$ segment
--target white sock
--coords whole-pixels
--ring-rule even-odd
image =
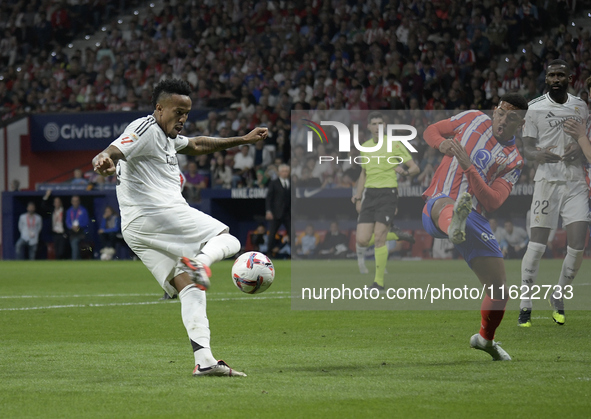
[[[564,295],[564,286],[571,285],[582,263],[583,259],[583,254],[584,250],[577,250],[567,246],[567,253],[563,262],[561,273],[558,284],[560,288],[554,291],[554,297],[559,298]]]
[[[522,260],[521,269],[521,283],[523,288],[520,289],[520,295],[522,294],[522,299],[520,303],[520,309],[526,308],[531,309],[532,307],[532,301],[529,297],[531,288],[536,282],[540,261],[546,249],[546,245],[530,241],[525,254]]]
[[[200,254],[195,259],[208,266],[210,266],[214,263],[229,257],[233,256],[240,251],[241,245],[237,238],[227,233],[223,233],[210,239],[203,247]]]
[[[492,345],[492,341],[488,340],[482,336],[483,335],[478,334],[477,338],[480,344],[484,346],[490,346]]]
[[[213,356],[210,347],[210,335],[209,324],[206,313],[206,293],[200,290],[193,285],[189,285],[182,290],[179,294],[179,298],[181,303],[181,313],[183,322],[193,347],[195,360],[195,365],[199,364],[202,367],[210,367],[218,362]]]
[[[358,264],[359,269],[361,273],[366,273],[369,271],[368,270],[365,264],[365,258],[368,247],[363,247],[358,244],[356,244],[356,249]]]

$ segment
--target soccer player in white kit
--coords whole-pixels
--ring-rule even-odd
[[[564,260],[558,283],[549,299],[553,309],[553,321],[562,326],[565,322],[564,305],[563,298],[566,286],[571,285],[582,263],[585,242],[589,222],[588,192],[581,155],[581,150],[576,141],[566,130],[564,123],[569,120],[586,123],[589,115],[587,105],[584,101],[566,92],[572,77],[567,63],[562,60],[552,60],[546,69],[546,84],[549,92],[531,101],[523,130],[524,153],[527,159],[539,163],[534,180],[535,185],[531,208],[531,237],[521,265],[522,292],[518,325],[524,327],[531,327],[532,298],[532,288],[535,284],[541,259],[544,253],[550,231],[558,226],[558,216],[561,216],[567,233],[567,253]],[[538,296],[544,293],[539,291]]]
[[[224,362],[213,357],[210,347],[210,333],[206,310],[206,292],[211,274],[209,266],[213,263],[236,254],[240,249],[240,242],[229,233],[228,227],[214,218],[189,206],[181,194],[183,179],[177,161],[176,153],[195,155],[207,154],[244,144],[250,144],[266,138],[268,132],[266,128],[256,128],[243,137],[223,138],[199,137],[189,138],[179,135],[187,119],[192,103],[190,98],[191,90],[187,82],[179,80],[163,80],[154,88],[152,98],[154,114],[134,120],[111,145],[92,159],[94,170],[104,176],[117,174],[117,195],[121,211],[122,233],[125,241],[151,272],[169,295],[179,294],[182,319],[193,347],[195,362],[194,376],[246,376],[241,372],[233,370]]]

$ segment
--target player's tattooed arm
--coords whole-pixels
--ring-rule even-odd
[[[95,172],[102,176],[109,176],[115,174],[117,162],[121,159],[126,160],[123,154],[115,145],[110,145],[107,149],[95,156],[92,161],[93,168]]]
[[[219,138],[202,136],[190,138],[187,147],[178,151],[182,154],[197,155],[208,154],[245,144],[253,144],[259,141],[267,138],[268,133],[268,129],[266,128],[257,127],[244,136],[240,137]]]
[[[556,163],[562,161],[562,157],[550,151],[557,147],[555,146],[547,147],[543,149],[536,147],[536,139],[532,137],[523,137],[524,153],[525,157],[529,160],[534,160],[539,163]]]

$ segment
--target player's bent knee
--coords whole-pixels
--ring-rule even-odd
[[[368,247],[369,245],[369,240],[357,240],[356,243],[359,247]]]
[[[225,254],[223,258],[227,258],[233,256],[241,250],[241,244],[239,240],[228,232],[224,232],[218,236],[224,240],[224,245],[223,249]]]

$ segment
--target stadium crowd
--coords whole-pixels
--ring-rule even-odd
[[[589,101],[584,82],[591,72],[591,37],[588,31],[579,31],[576,38],[567,31],[569,8],[567,1],[532,2],[528,0],[505,1],[415,0],[366,1],[342,0],[261,1],[241,2],[228,0],[182,1],[165,2],[161,12],[133,13],[140,2],[23,0],[0,2],[0,112],[3,120],[29,113],[139,110],[152,112],[151,95],[153,85],[164,78],[183,78],[193,86],[193,107],[211,109],[206,120],[187,122],[185,135],[240,136],[256,126],[268,126],[270,135],[264,144],[179,161],[187,182],[185,190],[189,200],[197,201],[202,188],[265,187],[281,163],[291,163],[296,186],[352,187],[360,170],[350,165],[318,165],[315,159],[304,157],[302,128],[290,120],[291,110],[361,111],[371,109],[401,110],[400,118],[422,130],[438,112],[492,108],[504,92],[518,91],[531,100],[543,93],[546,62],[558,58],[566,60],[574,71],[571,93]],[[422,174],[415,179],[400,179],[399,185],[428,185],[441,156],[419,139],[415,145]],[[67,53],[71,42],[104,27],[104,38],[96,47]],[[520,182],[529,183],[532,176],[524,169]],[[536,55],[533,42],[542,42],[542,50]],[[321,153],[336,155],[330,144]]]

